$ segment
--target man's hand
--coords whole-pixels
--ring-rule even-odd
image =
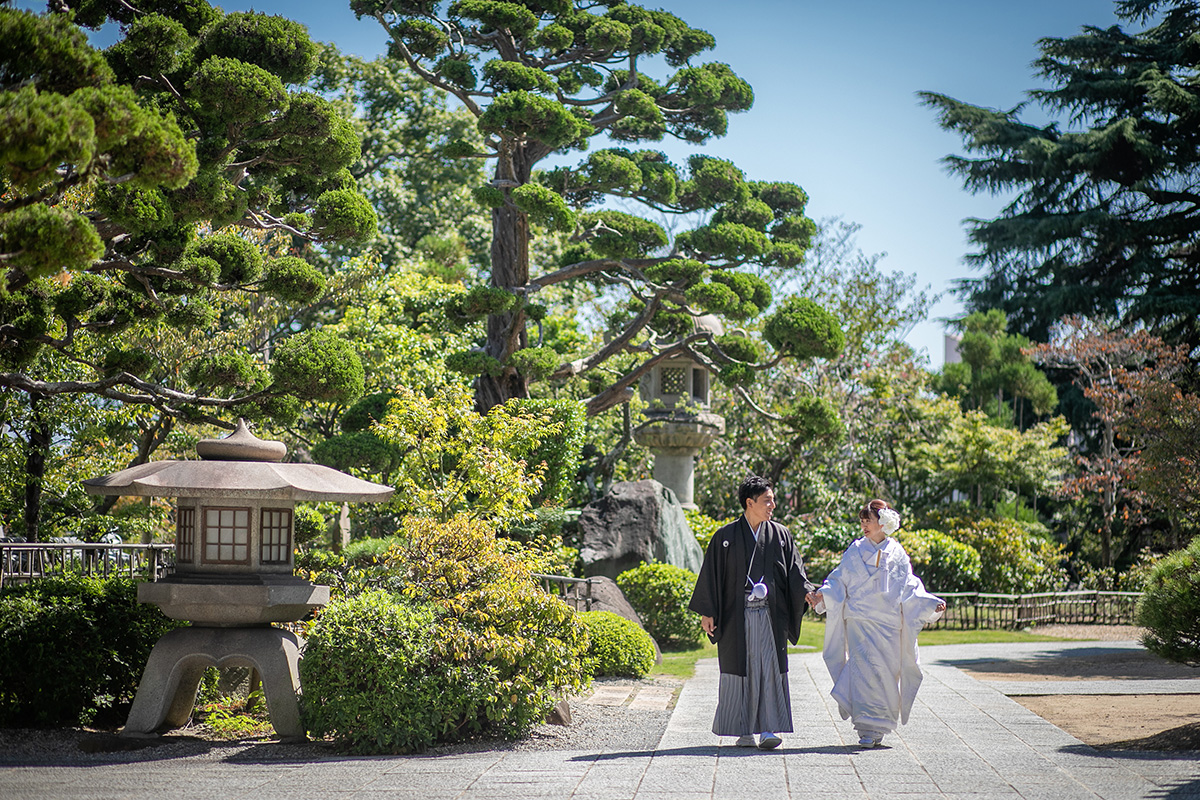
[[[805,598],[811,607],[815,608],[823,599],[822,592],[816,591],[807,593],[806,598]]]
[[[712,635],[715,630],[715,622],[713,617],[702,615],[701,620],[702,628],[706,634]]]

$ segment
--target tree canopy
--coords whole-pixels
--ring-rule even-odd
[[[970,191],[1016,195],[995,220],[969,219],[970,240],[979,248],[970,258],[985,274],[960,283],[973,310],[1000,309],[1007,313],[1016,331],[1045,342],[1053,325],[1064,315],[1103,317],[1128,325],[1145,324],[1171,343],[1200,344],[1200,250],[1194,245],[1200,229],[1200,196],[1195,177],[1200,161],[1200,84],[1196,79],[1196,43],[1200,28],[1200,4],[1193,0],[1125,0],[1116,3],[1118,16],[1126,23],[1150,25],[1141,30],[1085,26],[1076,37],[1040,39],[1036,70],[1049,86],[1029,91],[1030,100],[1055,121],[1040,125],[1022,119],[1031,111],[1023,104],[1009,110],[988,109],[929,91],[920,95],[937,113],[942,127],[963,135],[967,156],[950,155],[945,162]]]
[[[360,155],[356,132],[327,99],[295,88],[307,81],[316,64],[316,48],[302,25],[255,12],[227,14],[205,2],[95,0],[57,3],[44,15],[0,7],[0,371],[0,385],[39,396],[84,395],[155,406],[163,414],[218,422],[233,412],[270,417],[293,415],[300,399],[352,398],[362,391],[361,369],[350,345],[316,331],[291,336],[290,311],[322,296],[327,278],[297,255],[315,244],[369,238],[376,228],[375,213],[347,169]],[[119,24],[122,38],[103,52],[90,47],[80,26],[97,27],[110,20]]]
[[[742,323],[772,308],[773,297],[763,280],[739,267],[800,264],[816,226],[803,214],[808,196],[795,184],[749,181],[732,162],[697,154],[678,166],[660,151],[634,148],[670,136],[698,145],[726,132],[729,114],[749,109],[754,98],[751,88],[724,63],[693,64],[692,59],[714,46],[714,37],[671,14],[617,1],[556,0],[421,2],[353,0],[354,12],[378,21],[390,34],[389,54],[425,80],[455,96],[475,118],[483,141],[450,143],[445,154],[493,162],[491,180],[476,187],[475,197],[491,210],[490,286],[477,287],[454,301],[454,312],[464,321],[487,318],[486,339],[476,351],[453,354],[452,365],[476,377],[476,403],[483,410],[528,393],[530,382],[611,370],[614,357],[636,354],[638,359],[605,378],[587,404],[591,415],[628,400],[638,380],[662,359],[687,353],[741,390],[754,366],[766,366],[754,347],[736,347],[694,327],[694,317],[711,312]],[[609,317],[605,341],[593,351],[566,358],[531,336],[528,328],[545,314],[537,293],[582,279],[619,290],[626,297]],[[817,304],[796,299],[779,304],[763,329],[776,357],[833,355],[841,349],[840,332]],[[647,218],[602,204],[611,197],[667,214],[701,212],[707,222],[673,237]],[[571,235],[559,264],[530,264],[529,241],[532,226]],[[597,149],[574,165],[536,170],[547,157],[584,149],[601,136],[614,146]],[[649,73],[665,65],[672,72],[657,78]]]

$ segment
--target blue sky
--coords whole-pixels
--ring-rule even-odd
[[[1084,24],[1105,27],[1117,23],[1110,0],[680,0],[648,1],[715,35],[718,47],[701,58],[726,62],[755,88],[756,100],[752,111],[732,116],[729,135],[706,146],[704,152],[735,161],[751,179],[794,181],[810,194],[809,215],[816,219],[839,217],[862,226],[857,243],[867,253],[887,252],[882,267],[916,274],[920,284],[944,293],[954,279],[970,274],[962,259],[968,249],[962,219],[997,215],[1003,199],[969,195],[943,170],[939,159],[960,149],[958,137],[939,130],[931,110],[918,105],[916,91],[934,90],[976,104],[1008,109],[1025,100],[1025,91],[1039,85],[1030,66],[1039,37],[1075,35]],[[316,39],[336,42],[343,51],[373,57],[385,48],[384,32],[374,21],[356,21],[345,0],[258,0],[220,3],[227,11],[251,9],[300,20]],[[942,318],[960,314],[960,304],[947,293],[933,311],[934,318],[914,328],[907,340],[939,367],[943,359]],[[695,150],[663,144],[673,158]]]

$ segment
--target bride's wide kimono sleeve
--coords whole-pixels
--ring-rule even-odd
[[[943,600],[927,591],[921,579],[912,573],[910,560],[905,556],[902,563],[906,574],[901,595],[903,627],[901,638],[902,648],[900,690],[901,701],[900,718],[903,723],[907,723],[914,700],[923,678],[920,668],[917,644],[918,635],[925,624],[939,619],[943,613],[936,608]]]

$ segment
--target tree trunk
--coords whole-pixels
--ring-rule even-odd
[[[529,280],[529,229],[526,213],[507,205],[492,210],[493,236],[491,246],[491,286],[509,291],[525,286]],[[488,316],[485,353],[503,363],[516,351],[527,346],[524,310]],[[507,365],[499,376],[482,375],[477,379],[475,394],[477,410],[483,413],[509,399],[529,397],[528,381]],[[517,153],[511,165],[499,164],[497,170],[497,177],[523,184],[528,180],[529,169],[521,164]]]
[[[30,394],[30,424],[26,450],[25,473],[25,539],[30,542],[39,542],[40,517],[42,493],[46,462],[53,436],[53,427],[50,420],[47,397],[36,394]]]

